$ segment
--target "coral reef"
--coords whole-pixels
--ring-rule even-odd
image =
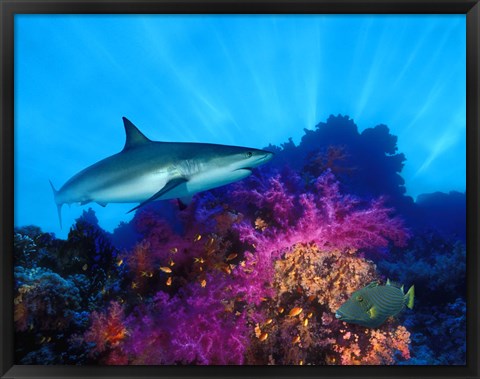
[[[40,332],[50,332],[56,330],[62,330],[68,327],[74,315],[73,311],[79,309],[79,292],[74,283],[47,269],[42,268],[24,269],[17,267],[15,271],[16,283],[16,295],[14,299],[14,320],[16,324],[16,328],[21,331],[29,329],[34,329]]]
[[[60,240],[34,226],[15,229],[15,296],[16,360],[23,364],[44,364],[169,365],[284,364],[307,365],[460,364],[465,361],[465,248],[458,228],[448,223],[432,223],[429,208],[441,206],[435,201],[418,206],[406,196],[401,171],[405,157],[397,153],[396,139],[383,124],[360,133],[349,117],[332,116],[313,131],[307,131],[298,147],[291,140],[280,147],[269,146],[277,155],[272,164],[260,167],[248,178],[228,186],[197,194],[187,209],[179,210],[175,201],[155,202],[139,209],[130,223],[122,223],[112,234],[102,230],[93,211],[87,209],[71,228],[67,240]],[[385,281],[387,277],[407,285],[415,284],[418,295],[415,308],[389,319],[376,330],[336,320],[335,311],[356,290],[375,280]],[[462,200],[460,195],[455,197],[442,215],[454,213]],[[421,227],[411,220],[418,214],[423,214]],[[454,336],[448,342],[444,335]]]
[[[276,295],[268,301],[267,319],[256,325],[257,341],[251,353],[255,363],[267,363],[268,358],[271,362],[283,364],[373,364],[392,364],[409,358],[409,332],[395,321],[390,321],[377,330],[346,324],[335,319],[334,312],[346,299],[350,294],[362,285],[377,278],[374,264],[356,256],[338,251],[330,252],[322,251],[314,244],[307,245],[295,245],[286,252],[283,259],[278,260],[275,265],[275,281]]]

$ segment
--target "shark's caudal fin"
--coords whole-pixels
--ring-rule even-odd
[[[62,230],[62,224],[61,209],[63,204],[62,203],[58,203],[57,198],[57,194],[58,192],[54,187],[51,181],[49,180],[53,193],[55,202],[57,206],[57,210],[59,219],[60,227]]]

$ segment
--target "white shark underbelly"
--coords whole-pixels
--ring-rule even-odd
[[[197,193],[232,183],[242,179],[250,175],[251,171],[247,169],[240,169],[233,171],[218,169],[199,173],[191,177],[184,183],[179,185],[158,199],[163,200],[177,198],[190,197]]]
[[[168,173],[161,174],[155,173],[146,175],[127,181],[119,182],[114,185],[93,191],[87,196],[90,201],[106,204],[109,203],[129,203],[142,202],[150,198],[157,192],[166,185],[169,180]],[[199,192],[229,184],[242,179],[250,175],[251,171],[247,169],[240,169],[233,171],[218,169],[200,173],[188,178],[186,182],[180,185],[158,198],[158,200],[165,200],[177,198],[189,197]]]
[[[167,183],[168,179],[167,173],[163,175],[153,174],[149,174],[126,181],[120,181],[113,185],[104,187],[90,192],[88,196],[91,201],[102,203],[129,203],[142,202],[149,198]]]

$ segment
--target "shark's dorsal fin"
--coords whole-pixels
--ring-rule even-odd
[[[125,117],[123,117],[124,126],[126,135],[126,140],[125,145],[123,151],[130,149],[143,145],[153,142],[147,138],[144,134],[140,132],[138,128],[130,121]]]

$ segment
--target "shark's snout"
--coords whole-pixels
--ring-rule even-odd
[[[274,153],[266,151],[264,151],[265,153],[262,158],[261,158],[263,162],[267,162],[273,158],[274,154]]]

